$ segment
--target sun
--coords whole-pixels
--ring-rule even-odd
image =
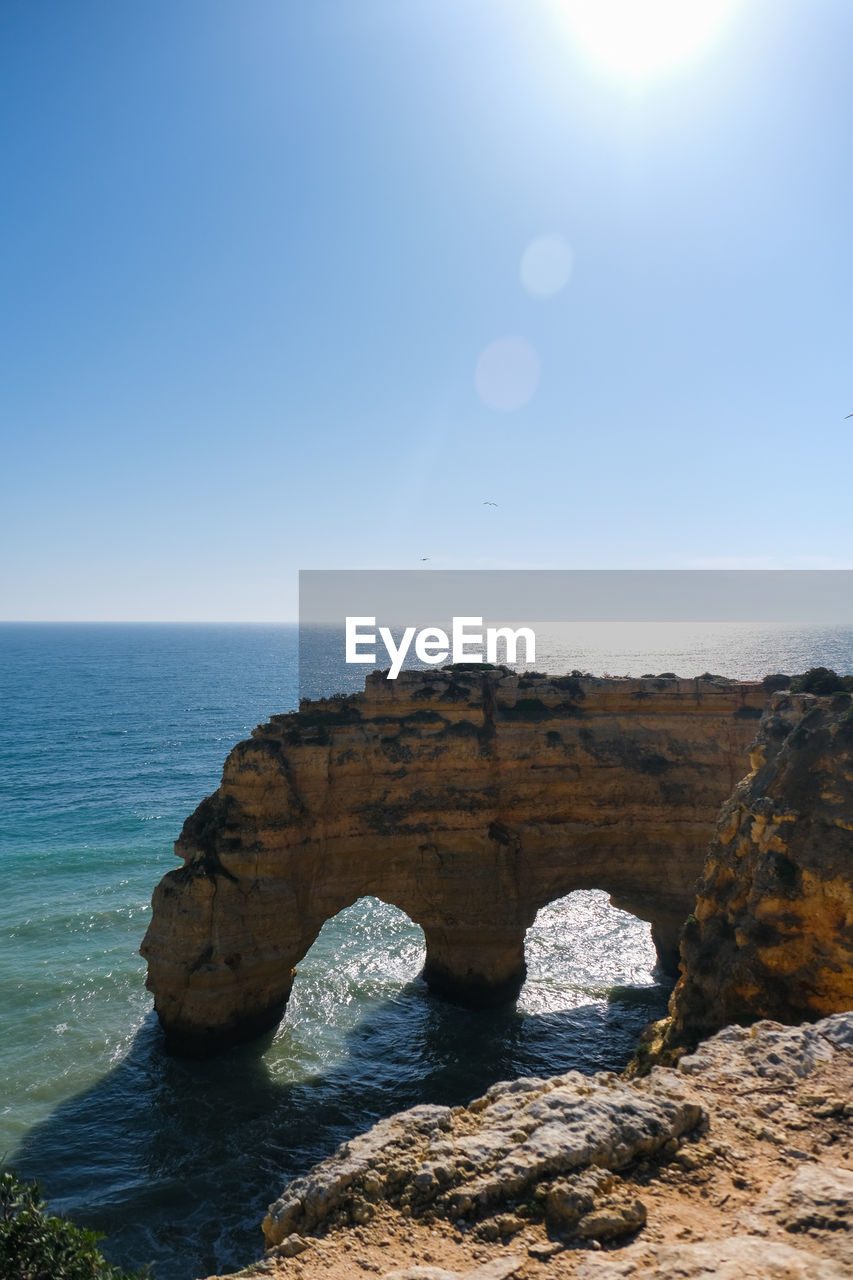
[[[698,54],[720,34],[737,5],[738,0],[559,0],[561,10],[567,19],[572,33],[590,57],[610,71],[626,78],[642,79],[683,63]]]

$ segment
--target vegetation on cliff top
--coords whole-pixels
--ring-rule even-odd
[[[790,676],[780,673],[771,674],[764,677],[762,684],[770,692],[786,690],[792,693],[809,693],[821,696],[826,696],[838,692],[853,692],[853,675],[840,676],[834,670],[822,666],[812,668],[798,675]]]
[[[809,693],[824,696],[838,692],[853,691],[853,675],[840,676],[833,670],[823,667],[815,667],[800,675],[793,677],[790,684],[790,692],[795,693]]]

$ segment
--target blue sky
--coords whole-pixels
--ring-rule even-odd
[[[0,13],[3,186],[0,272],[3,557],[0,608],[5,619],[292,619],[298,568],[421,568],[482,568],[853,567],[850,485],[853,397],[853,166],[851,162],[853,7],[848,0],[742,0],[723,29],[690,59],[637,77],[607,67],[581,39],[563,0],[29,0],[4,0]],[[481,393],[491,344],[511,337],[535,355],[536,388],[518,408],[497,408]],[[573,265],[566,285],[548,297],[531,296],[519,274],[524,251],[543,237],[559,238]]]

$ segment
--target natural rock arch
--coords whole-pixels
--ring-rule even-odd
[[[393,683],[380,672],[368,677],[364,694],[305,704],[300,712],[274,717],[230,752],[220,788],[189,817],[175,848],[185,866],[166,875],[154,893],[152,921],[143,944],[155,1005],[172,1051],[206,1054],[274,1027],[284,1013],[296,967],[330,917],[368,894],[397,906],[423,929],[426,945],[425,980],[441,995],[476,1007],[514,999],[525,977],[524,936],[540,907],[578,888],[605,888],[615,904],[650,922],[660,959],[672,968],[681,926],[693,904],[695,883],[718,809],[748,767],[746,748],[767,695],[761,685],[716,680],[552,678],[471,667],[433,672],[405,672]]]

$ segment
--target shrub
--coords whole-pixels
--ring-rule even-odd
[[[578,675],[574,674],[556,677],[552,679],[551,683],[558,689],[569,694],[577,699],[582,700],[586,697]]]
[[[791,693],[811,693],[817,695],[826,695],[841,691],[853,689],[853,677],[849,676],[842,677],[832,670],[825,667],[815,667],[791,680],[790,689]]]
[[[148,1271],[129,1273],[107,1262],[96,1247],[100,1235],[61,1218],[47,1215],[37,1184],[21,1183],[13,1172],[4,1170],[0,1175],[0,1274],[4,1280],[143,1280]]]
[[[762,681],[762,684],[768,693],[790,688],[792,678],[782,673],[773,673],[765,676]]]

